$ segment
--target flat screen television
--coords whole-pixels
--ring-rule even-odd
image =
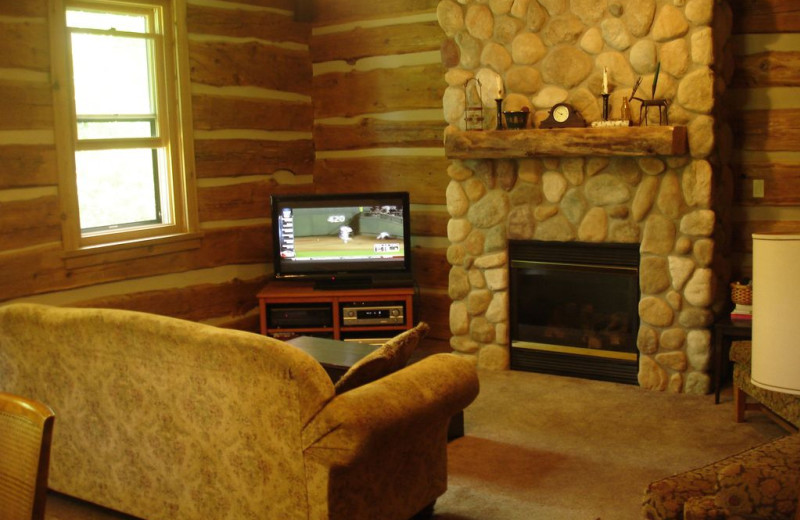
[[[295,194],[273,195],[271,199],[272,236],[275,279],[312,279],[318,288],[396,286],[411,284],[410,210],[408,192],[376,192],[371,193],[319,194]]]

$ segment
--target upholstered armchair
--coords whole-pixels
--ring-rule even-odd
[[[795,395],[767,390],[756,386],[751,381],[751,354],[752,346],[750,341],[737,341],[732,343],[730,353],[730,360],[734,363],[733,374],[734,404],[736,422],[744,422],[747,410],[758,410],[766,413],[785,428],[790,431],[800,429],[800,397]]]

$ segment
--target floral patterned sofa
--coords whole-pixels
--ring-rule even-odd
[[[684,519],[689,520],[747,519],[780,520],[800,519],[798,508],[798,493],[800,489],[800,434],[795,433],[742,452],[698,469],[692,470],[651,483],[645,491],[643,518],[650,520]],[[734,364],[734,384],[736,420],[741,423],[746,409],[766,407],[779,417],[781,423],[790,428],[800,426],[800,398],[755,387],[750,380],[750,341],[741,341],[732,343],[730,357]],[[745,405],[747,394],[760,402]]]
[[[314,359],[288,344],[267,337],[138,312],[104,309],[72,309],[20,303],[0,306],[0,389],[49,403],[57,417],[51,456],[50,487],[57,491],[148,520],[337,519],[407,519],[427,506],[446,490],[446,438],[449,418],[469,404],[479,392],[475,364],[452,354],[436,354],[383,377],[337,394],[328,375]],[[418,340],[414,330],[404,334],[401,343]]]
[[[646,489],[643,506],[643,518],[649,520],[709,520],[730,519],[795,520],[800,482],[800,434],[792,434],[739,453],[711,464],[651,483]]]

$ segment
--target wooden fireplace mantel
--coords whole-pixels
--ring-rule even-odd
[[[687,153],[687,132],[685,126],[635,126],[631,127],[612,127],[470,131],[458,131],[445,135],[445,150],[447,158],[458,159],[487,159],[526,158],[548,156],[622,156],[679,155]]]

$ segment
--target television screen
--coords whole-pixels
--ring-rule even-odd
[[[343,281],[368,278],[374,282],[378,275],[401,274],[410,275],[409,197],[406,192],[377,193],[277,195],[271,197],[275,277],[302,277],[334,281],[338,278]]]

